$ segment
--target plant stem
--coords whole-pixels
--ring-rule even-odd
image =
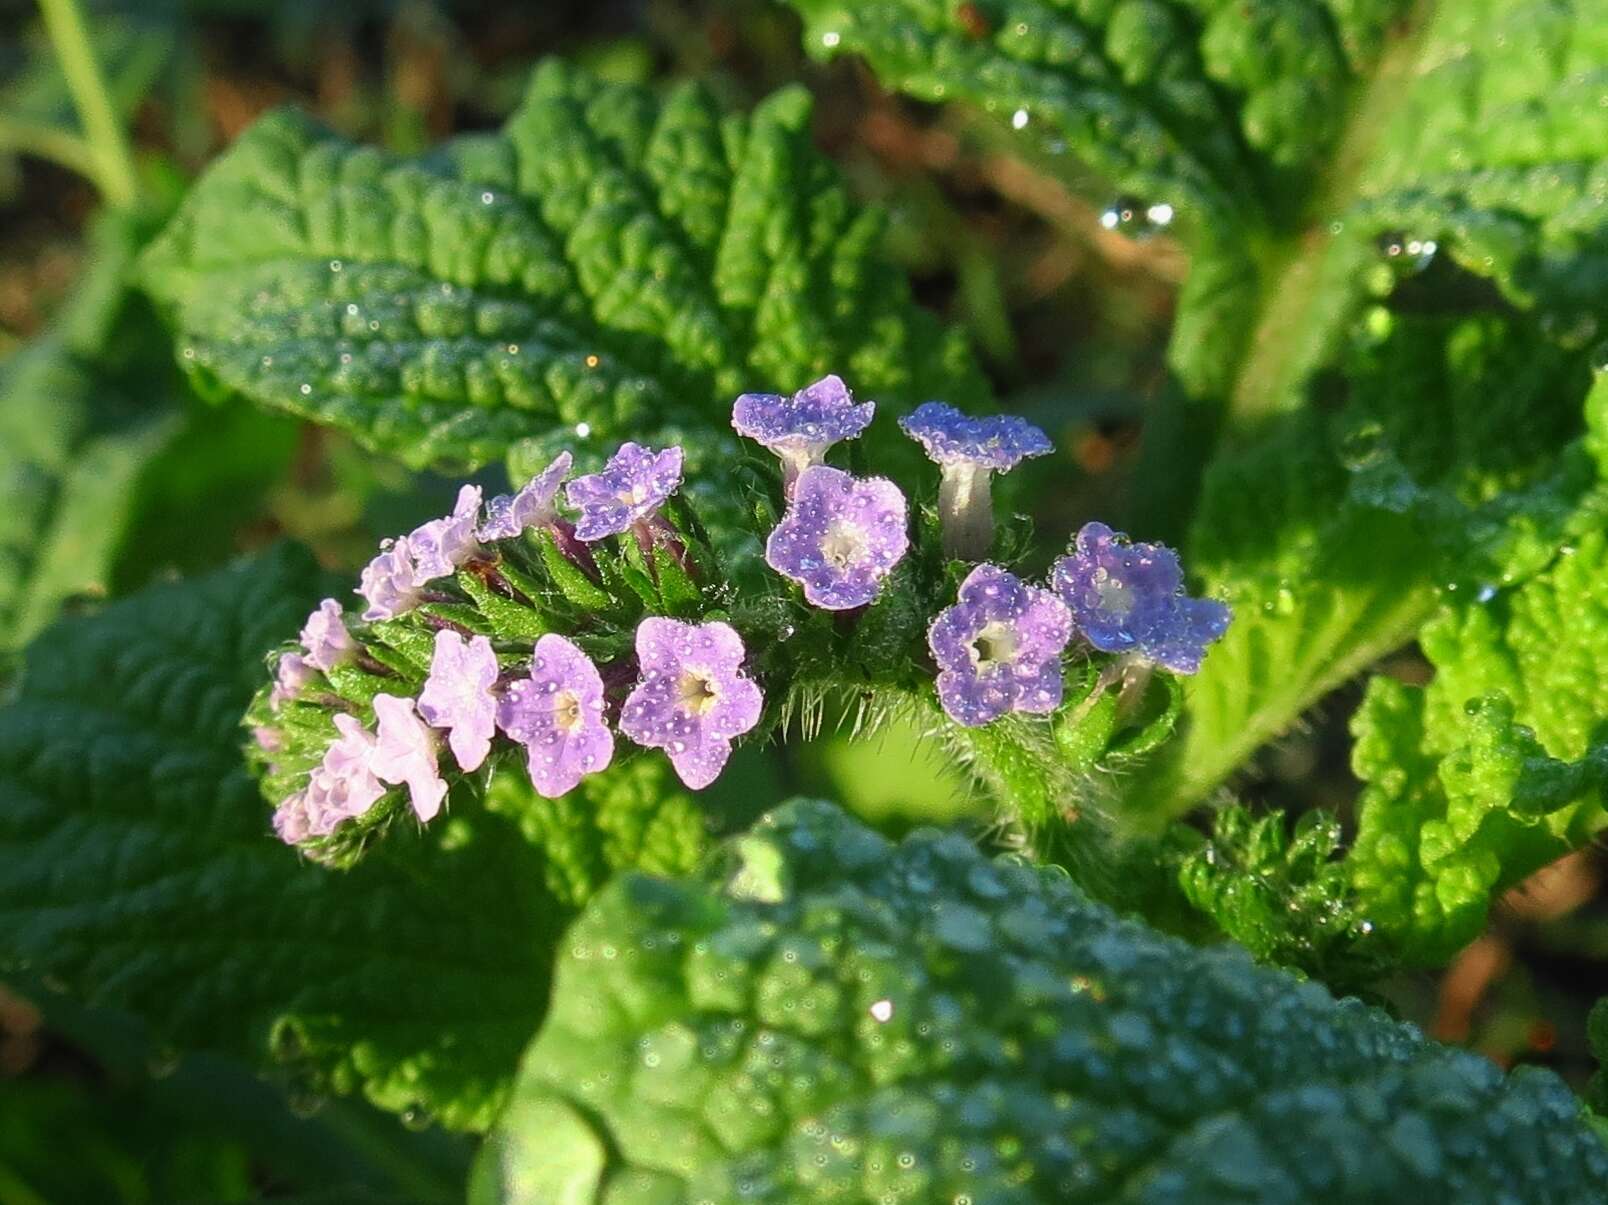
[[[107,205],[120,208],[132,205],[137,197],[137,179],[130,149],[106,85],[105,77],[90,40],[89,32],[77,0],[39,0],[40,11],[75,105],[94,164],[93,176]]]
[[[68,169],[93,180],[98,178],[97,164],[93,150],[85,140],[76,134],[45,124],[18,120],[0,113],[0,147],[54,162]]]

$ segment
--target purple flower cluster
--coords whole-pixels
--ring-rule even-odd
[[[338,736],[302,791],[283,802],[275,813],[274,830],[289,844],[329,835],[341,822],[363,816],[392,786],[406,786],[415,815],[424,823],[437,816],[449,788],[440,773],[440,729],[459,769],[468,772],[484,764],[497,728],[525,748],[531,783],[540,794],[554,798],[575,789],[583,778],[610,766],[615,742],[606,720],[607,702],[602,674],[581,648],[565,637],[546,633],[535,642],[527,675],[503,685],[495,651],[487,637],[438,632],[429,675],[418,700],[380,693],[372,700],[378,728],[372,733],[348,713],[334,716]],[[715,780],[729,756],[733,739],[755,727],[762,709],[762,691],[741,670],[745,647],[735,630],[723,623],[689,624],[652,616],[639,623],[636,645],[642,675],[622,707],[619,728],[643,747],[663,748],[686,785],[698,790]]]
[[[1052,567],[1051,584],[1070,609],[1081,635],[1091,646],[1104,652],[1132,654],[1181,674],[1193,674],[1199,670],[1207,645],[1223,637],[1232,616],[1229,606],[1216,600],[1191,598],[1184,594],[1181,568],[1176,553],[1161,544],[1132,542],[1102,523],[1090,522],[1079,531],[1073,552],[1058,559]]]
[[[404,537],[383,541],[378,555],[363,569],[357,591],[368,604],[361,617],[368,622],[395,618],[417,606],[427,583],[450,575],[484,552],[483,542],[517,538],[530,528],[548,527],[567,539],[569,529],[554,505],[557,493],[572,464],[572,457],[565,451],[515,494],[494,496],[485,506],[483,519],[480,487],[463,485],[452,514],[426,522]]]
[[[301,790],[278,806],[273,825],[287,843],[320,838],[372,809],[391,790],[402,787],[421,823],[438,816],[449,790],[440,765],[444,752],[463,774],[485,766],[499,733],[522,748],[533,789],[548,798],[564,795],[615,760],[614,706],[618,731],[640,746],[663,750],[686,786],[702,790],[722,773],[737,739],[757,727],[765,707],[762,687],[743,670],[748,652],[737,630],[723,621],[687,622],[657,614],[640,619],[635,629],[635,681],[626,691],[630,662],[600,668],[576,641],[551,632],[536,639],[527,659],[433,615],[436,630],[429,672],[416,698],[375,694],[371,729],[350,713],[334,715],[335,736]],[[1135,543],[1100,523],[1088,523],[1042,587],[984,560],[992,543],[990,476],[1052,450],[1044,433],[1018,417],[972,418],[940,403],[926,403],[900,423],[943,471],[938,499],[946,552],[977,562],[926,631],[940,706],[957,724],[976,728],[1012,713],[1048,715],[1063,704],[1063,656],[1076,636],[1094,649],[1192,674],[1230,622],[1226,604],[1186,596],[1177,556],[1162,545]],[[733,427],[774,451],[782,461],[786,510],[766,540],[765,559],[775,571],[798,585],[809,606],[846,613],[876,602],[910,547],[909,508],[900,487],[883,478],[859,478],[822,462],[832,444],[861,435],[873,419],[874,403],[856,403],[842,380],[831,375],[790,396],[745,393],[733,407]],[[573,459],[564,452],[520,490],[482,504],[478,488],[463,486],[453,512],[386,544],[361,575],[366,621],[394,618],[418,603],[427,584],[478,558],[505,554],[484,546],[544,527],[572,557],[582,544],[621,535],[649,544],[671,528],[658,511],[682,483],[683,450],[624,443],[601,471],[567,481]],[[270,703],[275,711],[331,674],[329,700],[347,682],[339,668],[353,661],[379,672],[379,647],[365,653],[335,600],[327,599],[306,619],[299,647],[278,657]],[[287,732],[270,725],[255,730],[264,752],[282,754]],[[579,514],[573,527],[559,512],[560,494]]]

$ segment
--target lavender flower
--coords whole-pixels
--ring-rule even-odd
[[[370,622],[394,618],[412,609],[418,602],[420,581],[416,576],[413,554],[407,539],[382,541],[380,552],[362,571],[357,592],[369,604],[362,614],[363,619]]]
[[[516,538],[529,528],[550,525],[559,519],[555,503],[560,485],[571,469],[573,459],[570,452],[562,452],[539,474],[535,476],[513,496],[499,495],[491,499],[486,506],[487,519],[478,532],[482,541]]]
[[[622,707],[619,729],[641,746],[665,749],[681,780],[691,789],[701,789],[716,780],[729,756],[733,739],[755,727],[764,701],[760,688],[740,672],[745,650],[738,632],[723,622],[689,624],[661,617],[648,617],[638,625],[635,643],[642,676]]]
[[[869,604],[879,594],[882,582],[908,549],[906,502],[902,493],[891,481],[879,478],[860,480],[827,465],[812,465],[800,473],[788,510],[766,542],[766,561],[772,568],[802,585],[807,602],[827,610],[845,610]]]
[[[1049,591],[1024,584],[1015,575],[987,562],[976,567],[961,584],[957,603],[941,612],[929,629],[928,645],[939,667],[937,690],[943,709],[957,723],[970,727],[982,726],[1011,711],[1045,714],[1060,705],[1063,689],[1061,654],[1071,636],[1071,616],[1063,602]]]
[[[790,396],[751,393],[740,395],[733,407],[732,424],[739,434],[759,442],[781,458],[784,494],[791,498],[796,480],[806,468],[822,462],[826,450],[839,441],[858,437],[874,418],[875,402],[855,403],[851,393],[840,377],[829,375]]]
[[[596,667],[581,649],[563,636],[545,634],[536,641],[529,677],[512,683],[497,710],[498,723],[509,736],[526,746],[529,775],[537,792],[552,799],[573,790],[585,775],[603,770],[612,760],[614,740],[604,721],[604,686]]]
[[[681,484],[683,450],[678,445],[658,452],[632,442],[625,442],[609,461],[602,472],[578,477],[567,484],[566,491],[568,502],[582,512],[574,534],[580,541],[591,542],[635,528],[644,529],[665,501]]]
[[[430,672],[416,705],[420,716],[433,727],[449,729],[448,744],[459,767],[466,772],[477,769],[488,756],[495,727],[496,701],[491,692],[500,672],[496,656],[488,637],[477,635],[467,640],[452,630],[437,631]]]
[[[270,709],[277,711],[282,704],[297,697],[313,675],[313,670],[306,658],[299,654],[289,653],[281,656],[276,666],[275,683],[269,695]]]
[[[1186,597],[1177,554],[1161,544],[1132,542],[1102,523],[1088,522],[1078,533],[1073,553],[1059,558],[1052,567],[1051,584],[1070,609],[1079,632],[1090,645],[1105,652],[1132,653],[1183,675],[1198,672],[1207,646],[1224,635],[1231,619],[1231,608],[1219,601]]]
[[[993,542],[993,520],[990,490],[991,474],[1009,472],[1023,459],[1048,454],[1054,447],[1042,430],[1017,416],[971,417],[943,403],[928,401],[900,421],[901,429],[922,445],[928,457],[941,467],[939,506],[945,554],[971,560],[986,556]]]
[[[325,599],[309,616],[300,634],[306,664],[326,673],[355,656],[356,646],[342,619],[342,606],[334,599]]]
[[[459,567],[481,550],[475,534],[483,494],[479,486],[465,485],[460,489],[454,510],[451,515],[427,522],[411,532],[407,539],[414,563],[414,584],[420,584],[454,574]]]
[[[274,826],[281,839],[293,844],[310,837],[327,836],[342,822],[365,814],[387,791],[374,771],[376,739],[355,717],[342,713],[333,717],[338,736],[325,753],[320,765],[313,770],[305,789],[281,803],[274,816]]]
[[[372,771],[381,781],[395,785],[406,784],[409,788],[412,806],[420,822],[428,822],[438,813],[448,788],[440,776],[435,738],[416,712],[413,700],[381,693],[374,696],[373,704],[378,722],[378,738],[371,760]]]

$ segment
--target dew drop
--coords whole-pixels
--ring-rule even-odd
[[[841,40],[841,34],[835,31],[829,31],[822,34],[821,40],[823,45],[828,48],[834,48],[838,46]]]
[[[1026,128],[1030,121],[1030,115],[1027,109],[1023,108],[1019,108],[1013,113],[1011,121],[1012,127],[1017,130],[1021,130]]]

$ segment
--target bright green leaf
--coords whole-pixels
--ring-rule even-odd
[[[522,1069],[512,1108],[481,1157],[474,1201],[686,1205],[702,1200],[1129,1201],[1375,1202],[1388,1199],[1572,1201],[1588,1199],[1608,1174],[1608,1156],[1573,1095],[1550,1073],[1526,1068],[1505,1079],[1487,1060],[1428,1042],[1416,1029],[1279,973],[1256,968],[1233,949],[1200,950],[1119,918],[1055,873],[987,861],[965,838],[925,830],[895,847],[826,804],[790,804],[731,846],[698,880],[669,882],[629,874],[590,904],[561,951],[552,1010]]]
[[[144,262],[144,280],[174,318],[187,364],[258,403],[342,428],[366,445],[412,464],[485,464],[522,439],[569,427],[598,438],[638,436],[669,422],[725,428],[732,399],[744,389],[792,389],[833,370],[877,400],[978,399],[985,389],[963,346],[913,305],[905,282],[878,256],[882,219],[856,207],[810,140],[808,95],[796,87],[778,92],[747,118],[725,116],[698,88],[681,88],[660,104],[642,89],[597,82],[556,61],[536,71],[525,103],[498,135],[460,138],[424,160],[404,161],[349,144],[297,114],[281,111],[262,120],[209,169]]]

